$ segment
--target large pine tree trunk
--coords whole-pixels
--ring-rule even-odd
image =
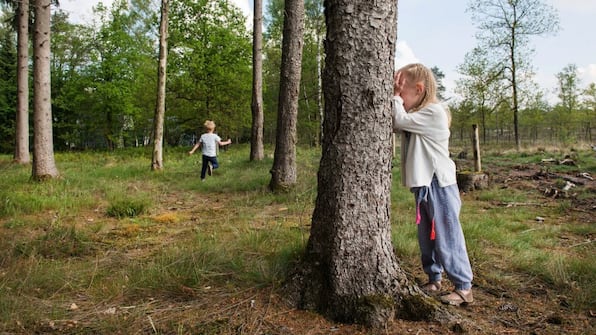
[[[251,109],[252,113],[252,121],[251,144],[250,160],[261,160],[264,158],[263,135],[263,127],[264,122],[263,107],[262,82],[262,29],[263,19],[262,0],[254,0],[253,27],[253,76]]]
[[[29,0],[21,0],[18,4],[18,8],[17,55],[17,97],[16,114],[16,139],[14,157],[14,161],[20,164],[26,164],[30,162],[29,143],[29,50],[29,45],[28,41],[29,35],[28,31],[29,25]]]
[[[280,87],[278,107],[278,115],[276,133],[276,143],[273,166],[271,170],[272,178],[270,184],[270,190],[283,190],[294,186],[297,179],[296,162],[297,122],[299,89],[301,77],[301,64],[303,48],[304,19],[305,9],[303,0],[285,0],[284,21],[282,48],[282,59],[280,77]]]
[[[166,87],[167,51],[168,29],[168,16],[169,0],[162,0],[161,3],[160,37],[159,52],[158,75],[157,101],[154,119],[154,145],[152,159],[151,169],[154,170],[163,170],[163,147],[164,127],[165,109]]]
[[[52,114],[51,97],[50,49],[50,21],[51,17],[50,0],[35,0],[34,60],[34,149],[32,169],[32,178],[35,180],[42,180],[57,177],[59,174],[55,164],[53,148]]]
[[[288,286],[291,299],[301,308],[317,310],[333,320],[382,328],[395,316],[410,319],[432,318],[444,314],[436,302],[422,293],[414,284],[409,282],[404,271],[400,268],[391,243],[390,222],[390,203],[392,150],[391,103],[393,80],[393,63],[396,34],[396,2],[391,0],[375,1],[327,0],[324,5],[327,23],[326,63],[323,79],[325,102],[324,136],[322,146],[322,157],[318,174],[318,192],[307,249],[302,262],[289,279]]]

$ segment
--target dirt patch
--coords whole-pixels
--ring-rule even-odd
[[[591,223],[596,223],[596,176],[590,172],[578,170],[570,172],[553,172],[549,170],[550,163],[544,164],[532,164],[516,165],[501,167],[491,167],[491,184],[498,187],[515,189],[534,193],[541,196],[544,202],[552,200],[561,202],[565,200],[569,202],[567,210],[569,215],[576,217],[580,217],[582,222]]]

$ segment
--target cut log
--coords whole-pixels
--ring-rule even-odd
[[[489,179],[487,174],[480,172],[459,172],[457,175],[457,183],[460,191],[465,192],[469,192],[475,190],[486,189],[489,185]]]

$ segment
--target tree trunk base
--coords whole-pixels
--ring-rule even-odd
[[[457,183],[460,191],[465,192],[469,192],[475,190],[486,189],[489,185],[489,179],[487,174],[480,172],[458,172],[457,175]]]
[[[417,285],[409,281],[403,282],[396,279],[396,285],[393,292],[385,294],[377,294],[358,297],[338,297],[330,296],[328,290],[323,288],[325,281],[321,282],[322,278],[316,275],[319,271],[312,269],[309,263],[301,263],[290,275],[284,284],[283,290],[288,304],[295,308],[314,311],[333,321],[351,324],[360,324],[375,329],[384,329],[390,321],[396,318],[406,320],[436,322],[447,325],[451,328],[456,327],[465,329],[471,326],[456,313],[452,312],[448,306],[442,304],[434,298],[427,295],[420,290]]]

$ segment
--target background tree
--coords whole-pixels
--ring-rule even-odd
[[[456,139],[462,143],[468,143],[470,138],[468,136],[472,129],[472,125],[477,122],[476,117],[477,119],[476,107],[472,101],[464,98],[462,101],[452,104],[449,106],[452,118],[451,123],[452,144]]]
[[[544,93],[537,89],[532,96],[533,98],[527,103],[526,107],[523,111],[523,120],[522,124],[527,129],[528,137],[534,145],[542,138],[541,129],[544,125],[546,111],[551,110],[545,98]]]
[[[396,36],[396,2],[391,0],[370,2],[364,1],[327,0],[325,4],[327,35],[325,47],[326,62],[323,77],[325,104],[324,133],[322,144],[322,156],[318,173],[318,191],[308,244],[301,263],[295,273],[291,275],[288,283],[291,299],[301,308],[316,310],[335,321],[359,323],[382,328],[395,315],[405,318],[435,318],[441,313],[434,302],[409,282],[397,261],[391,242],[390,208],[392,151],[391,144],[391,100],[393,84],[393,61]]]
[[[89,88],[91,105],[95,113],[99,118],[95,120],[102,132],[102,137],[109,149],[121,148],[128,142],[136,140],[125,136],[135,128],[138,122],[151,118],[151,113],[155,107],[153,94],[151,100],[151,108],[142,108],[135,96],[143,91],[155,92],[156,82],[154,59],[155,51],[155,43],[154,34],[149,34],[151,28],[143,24],[144,13],[150,10],[148,1],[141,2],[137,1],[129,3],[125,0],[117,0],[112,5],[111,9],[98,8],[102,24],[94,37],[92,62],[88,69],[92,81]],[[153,68],[152,74],[149,78],[145,71],[148,67]]]
[[[476,47],[472,51],[467,53],[463,64],[458,67],[458,72],[462,75],[461,79],[456,81],[456,90],[468,105],[468,109],[463,109],[472,113],[473,119],[466,123],[463,127],[471,127],[472,123],[480,124],[483,143],[487,142],[488,121],[490,117],[497,109],[504,98],[502,94],[503,90],[502,85],[502,70],[498,64],[493,64],[486,49]]]
[[[16,78],[17,88],[16,115],[15,144],[14,159],[16,163],[25,164],[30,162],[29,143],[29,32],[29,0],[22,0],[17,2],[17,74]]]
[[[322,0],[306,0],[305,4],[304,45],[303,50],[300,89],[300,96],[298,101],[297,144],[319,145],[322,127],[323,107],[321,77],[323,66],[323,42],[325,31],[325,25]],[[279,73],[281,65],[281,53],[284,7],[284,0],[270,0],[267,9],[264,54],[265,52],[264,75],[264,101],[269,102],[265,106],[265,140],[273,144],[275,137],[274,131],[276,127],[279,92]]]
[[[92,120],[87,114],[90,107],[83,98],[87,95],[86,88],[92,85],[91,80],[85,80],[84,73],[90,62],[90,56],[94,51],[92,45],[92,30],[88,27],[83,25],[70,23],[68,14],[58,9],[52,16],[52,28],[51,35],[52,45],[51,62],[53,130],[55,150],[61,150],[84,149],[88,138],[98,134],[91,130],[99,126],[95,123],[89,125],[87,120]]]
[[[165,111],[167,58],[168,20],[169,0],[161,0],[161,15],[159,33],[160,38],[159,43],[158,77],[157,92],[157,102],[155,112],[153,137],[154,135],[154,144],[151,170],[163,170],[163,138]]]
[[[577,66],[574,64],[570,64],[565,67],[556,75],[558,84],[558,96],[560,100],[560,106],[564,111],[567,117],[571,117],[579,108],[581,92],[579,87],[580,81],[577,71]]]
[[[34,21],[34,96],[34,143],[32,173],[32,179],[37,180],[41,180],[58,177],[59,173],[54,160],[52,122],[51,93],[51,76],[50,65],[51,43],[50,23],[51,17],[50,0],[35,0]]]
[[[251,149],[250,154],[250,160],[262,160],[264,156],[263,137],[263,127],[264,123],[263,106],[263,94],[262,90],[263,86],[263,69],[262,48],[263,38],[262,34],[263,18],[262,0],[254,0],[253,21],[253,76],[251,109],[252,113]]]
[[[280,87],[278,103],[278,112],[274,158],[271,174],[270,189],[275,190],[281,190],[291,187],[296,183],[297,177],[296,164],[297,120],[303,46],[304,20],[305,9],[303,0],[286,0],[285,3],[281,69],[280,74]]]
[[[437,97],[442,101],[446,100],[445,97],[446,88],[443,83],[443,79],[445,78],[445,74],[436,66],[431,67],[431,69],[437,83]]]
[[[298,121],[298,143],[313,146],[319,146],[322,135],[322,122],[324,114],[323,94],[322,90],[323,52],[323,42],[325,35],[325,24],[323,8],[323,1],[319,0],[307,0],[305,3],[305,26],[301,81]]]
[[[5,134],[10,135],[10,141],[5,140],[0,143],[0,148],[3,152],[6,146],[10,145],[13,152],[13,157],[15,162],[21,164],[30,163],[29,142],[29,57],[29,45],[30,11],[29,0],[1,0],[2,10],[8,10],[4,19],[6,23],[10,22],[16,31],[17,35],[17,42],[16,57],[16,76],[12,77],[11,81],[16,84],[16,106],[9,121],[3,122],[2,131]],[[2,55],[8,57],[9,48],[14,47],[14,42],[5,39],[3,47],[5,53]],[[7,58],[2,60],[7,65],[14,61]],[[7,30],[2,32],[8,34],[13,30],[7,25]],[[10,105],[14,106],[12,99],[5,101]],[[10,78],[5,76],[4,79]],[[3,114],[3,118],[7,117]]]
[[[596,83],[591,83],[583,92],[583,99],[582,104],[585,115],[585,119],[587,122],[585,126],[586,137],[589,142],[594,144],[594,140],[592,132],[592,125],[596,124]]]
[[[12,27],[6,23],[0,27],[0,153],[15,152],[14,140],[15,136],[15,113],[16,115],[15,101],[17,101],[17,86],[15,86],[17,75],[17,49],[14,40],[14,35]],[[6,11],[0,18],[1,22],[6,22],[7,16],[14,14]]]
[[[576,140],[575,124],[582,122],[580,108],[581,93],[580,86],[580,82],[577,71],[577,66],[573,64],[569,64],[562,69],[556,76],[558,85],[557,90],[557,95],[560,100],[554,107],[549,116],[551,126],[559,140],[572,142]]]
[[[543,35],[556,32],[558,28],[558,14],[554,8],[540,0],[472,0],[469,5],[468,10],[472,12],[472,16],[480,31],[477,35],[482,44],[481,46],[491,50],[491,55],[495,58],[495,62],[503,67],[504,78],[508,81],[511,92],[511,105],[513,112],[513,122],[516,147],[520,149],[519,119],[520,101],[519,91],[522,81],[531,76],[530,56],[533,50],[528,46],[530,37]]]
[[[266,15],[264,15],[265,25],[263,55],[264,53],[263,74],[263,99],[268,102],[264,107],[264,142],[273,144],[275,142],[278,105],[280,82],[281,56],[284,15],[284,0],[268,0],[266,8]]]
[[[178,137],[188,135],[185,141],[192,142],[194,135],[206,119],[216,120],[217,130],[222,138],[236,138],[234,142],[249,141],[251,134],[251,116],[250,112],[251,98],[251,80],[252,44],[250,35],[246,28],[246,19],[238,8],[232,6],[225,0],[177,1],[171,3],[169,38],[170,52],[168,58],[169,70],[168,77],[168,116],[165,127],[171,132],[177,132]]]

